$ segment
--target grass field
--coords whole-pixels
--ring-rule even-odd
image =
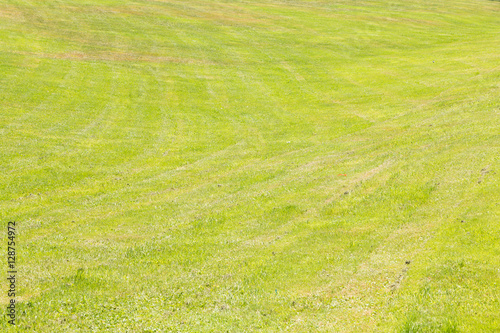
[[[17,283],[16,328],[2,316],[0,331],[51,332],[500,332],[500,2],[485,0],[303,0],[189,0],[5,0],[0,3],[0,198],[2,273],[0,298],[3,314],[10,299],[7,294],[7,222],[16,220]]]

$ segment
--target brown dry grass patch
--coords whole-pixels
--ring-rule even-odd
[[[71,52],[55,53],[33,52],[17,52],[15,53],[39,58],[71,60],[80,61],[98,61],[121,62],[139,62],[162,63],[196,64],[201,65],[211,65],[215,63],[204,59],[181,58],[161,56],[157,56],[133,53],[121,52],[110,52],[88,53],[76,51]]]
[[[172,4],[174,6],[165,8],[160,9],[166,13],[186,17],[195,17],[198,19],[211,21],[226,25],[266,24],[266,17],[262,17],[262,13],[258,15],[245,7],[230,3],[217,3],[189,2],[190,3],[167,0],[153,0],[153,2],[160,2]]]
[[[19,20],[23,19],[23,15],[21,11],[16,8],[12,7],[0,7],[0,17],[18,21]]]

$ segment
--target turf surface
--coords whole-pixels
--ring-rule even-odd
[[[484,0],[221,1],[7,0],[0,2],[0,166],[0,220],[4,229],[0,251],[7,252],[7,222],[16,221],[17,281],[17,330],[41,332],[282,332],[486,332],[500,330],[500,51],[500,2]],[[4,310],[9,302],[7,280],[3,278],[0,302]],[[0,324],[1,331],[14,331],[5,318]]]

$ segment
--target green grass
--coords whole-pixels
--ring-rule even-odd
[[[484,0],[223,1],[140,0],[7,0],[0,3],[0,171],[0,220],[5,231],[8,221],[17,221],[18,282],[17,331],[41,332],[485,332],[500,331],[500,62],[500,2]],[[4,310],[8,302],[6,278],[2,278],[0,301]],[[6,254],[7,234],[4,230],[0,250]],[[0,331],[15,331],[3,318]]]

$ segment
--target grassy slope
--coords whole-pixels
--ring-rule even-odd
[[[0,3],[0,127],[1,134],[0,215],[3,226],[10,220],[18,221],[19,282],[18,329],[41,332],[94,331],[272,331],[500,331],[500,238],[500,170],[499,57],[500,3],[493,1],[188,1],[8,0]],[[2,291],[0,302],[7,304],[7,294]]]

